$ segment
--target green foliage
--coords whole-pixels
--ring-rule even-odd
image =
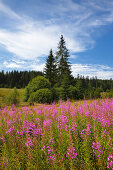
[[[56,66],[55,59],[53,55],[52,49],[51,48],[50,53],[46,61],[45,70],[44,68],[45,77],[50,81],[52,88],[56,82],[57,75],[57,71]]]
[[[58,72],[58,77],[59,85],[61,85],[65,74],[68,78],[69,79],[71,80],[72,78],[70,64],[68,61],[69,57],[70,57],[69,52],[66,46],[65,40],[64,39],[62,34],[60,40],[60,41],[58,45],[58,51],[56,53],[56,57]]]
[[[96,90],[94,92],[94,98],[100,98],[101,96],[101,92],[103,91],[101,87],[100,87],[96,88]]]
[[[6,104],[8,105],[15,104],[15,105],[19,104],[19,94],[16,88],[16,86],[13,91],[9,93],[9,94],[6,99]]]
[[[73,99],[73,100],[77,98],[77,93],[78,95],[77,91],[76,87],[75,87],[71,85],[69,86],[66,87],[68,88],[61,86],[62,87],[53,88],[52,90],[53,100],[51,101],[59,101],[61,98],[61,100],[65,100],[69,98],[69,99]]]
[[[0,72],[0,88],[15,88],[13,87],[19,88],[17,89],[23,88],[28,85],[29,81],[31,81],[34,77],[39,76],[37,75],[43,76],[43,73],[39,71],[20,71],[12,70],[14,71],[4,72],[5,71]]]
[[[63,90],[63,88],[61,87],[55,87],[57,88],[53,88],[52,91],[54,101],[57,101],[61,99],[61,94]]]
[[[109,92],[101,92],[100,95],[102,99],[108,98],[109,96]]]
[[[59,100],[59,96],[55,87],[54,86],[51,90],[52,94],[52,102],[57,102]]]
[[[0,101],[1,107],[4,107],[6,104],[7,96],[9,96],[9,94],[13,92],[13,89],[4,88],[0,88]],[[24,89],[17,89],[17,90],[19,94],[18,98],[19,102],[19,104],[23,104],[23,99]]]
[[[76,85],[77,95],[77,99],[83,99],[84,97],[84,90],[82,86],[82,80],[81,79],[77,79]]]
[[[41,76],[37,76],[39,77],[34,77],[36,78],[32,79],[31,83],[30,81],[28,85],[25,89],[24,97],[24,101],[27,101],[30,96],[33,92],[35,92],[40,89],[45,89],[46,88],[50,89],[51,85],[49,81],[50,80],[48,80],[45,78]]]
[[[71,85],[70,85],[68,90],[69,94],[68,92],[68,97],[71,99],[77,99],[77,88]]]
[[[111,89],[109,93],[109,97],[112,98],[113,96],[113,89]]]
[[[41,89],[37,90],[37,91],[32,93],[30,96],[28,101],[31,103],[35,102],[40,103],[51,103],[52,99],[52,94],[50,90],[48,89]]]
[[[28,101],[29,95],[30,97],[29,88],[27,86],[24,91],[23,101],[26,101],[24,102]]]
[[[62,87],[61,96],[62,101],[63,100],[67,100],[67,99],[69,95],[69,85],[70,83],[69,78],[66,74],[65,76],[64,74],[61,86]]]
[[[85,97],[86,99],[90,99],[94,98],[94,94],[95,88],[92,87],[92,88],[85,89]]]

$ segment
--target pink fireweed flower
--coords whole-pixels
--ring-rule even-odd
[[[56,155],[54,154],[50,155],[49,155],[48,161],[50,161],[48,162],[52,164],[56,159]]]
[[[81,133],[81,136],[84,136],[85,134],[90,135],[91,132],[90,129],[89,125],[87,125],[87,129],[83,129]]]
[[[75,116],[75,110],[73,111],[72,111],[69,113],[73,116]]]
[[[4,137],[0,137],[0,141],[1,140],[5,142],[6,141]]]
[[[75,122],[71,122],[72,124],[72,126],[70,130],[73,132],[76,132],[77,128],[77,124]]]
[[[91,113],[87,110],[86,112],[85,110],[85,115],[86,117],[90,116]]]
[[[43,152],[43,153],[48,155],[48,163],[54,164],[52,163],[56,160],[56,156],[53,152],[53,148],[51,144],[54,143],[53,139],[52,138],[50,142],[49,140],[50,145],[48,144],[44,145],[41,149]],[[53,143],[51,143],[51,142],[52,142]],[[42,155],[41,156],[42,158]]]
[[[68,148],[67,152],[66,157],[70,157],[75,160],[77,156],[77,153],[75,152],[75,148],[73,147],[69,148]]]
[[[41,149],[44,153],[45,155],[46,151],[46,146],[44,145]]]
[[[108,134],[106,130],[106,129],[102,131],[101,132],[102,136],[106,136]]]
[[[111,168],[113,170],[113,155],[109,155],[107,159],[107,168]]]
[[[59,118],[61,118],[61,124],[65,124],[68,123],[68,118],[65,116],[63,115]]]
[[[23,121],[23,130],[26,131],[29,129],[29,123],[26,119],[26,121]]]
[[[7,134],[9,134],[9,136],[11,132],[14,131],[14,126],[13,126],[7,130],[6,133]]]
[[[44,146],[40,149],[43,150],[47,147],[45,146]]]
[[[12,123],[11,120],[7,120],[6,123],[7,121],[7,126],[8,128],[11,124]]]
[[[52,117],[54,118],[57,114],[57,109],[55,107],[52,112]]]
[[[49,120],[44,120],[44,126],[50,126],[51,122],[51,120],[47,119]]]
[[[33,130],[33,135],[38,136],[42,136],[42,129],[40,128],[36,129]]]
[[[67,150],[66,157],[70,157],[72,160],[76,161],[77,153],[73,145],[73,143],[71,135],[69,137],[69,146]]]
[[[4,168],[7,168],[7,166],[9,163],[7,158],[5,158],[4,163]]]
[[[29,141],[25,142],[25,144],[27,147],[31,147],[33,144],[31,140],[32,139],[28,140]]]
[[[12,110],[7,113],[12,116],[14,116],[12,115],[16,113],[16,112]]]
[[[54,143],[55,143],[53,138],[51,138],[50,140],[49,138],[49,143],[53,144]]]
[[[17,134],[20,134],[18,130],[17,128]]]
[[[17,128],[17,133],[18,135],[22,135],[23,137],[23,131],[21,130],[20,132]]]
[[[34,123],[32,122],[30,122],[30,126],[31,128],[35,128],[36,127]]]
[[[57,127],[58,129],[62,129],[66,131],[67,131],[68,125],[68,118],[66,116],[62,115],[63,116],[59,116],[58,122],[59,120]]]
[[[94,141],[92,144],[92,147],[94,154],[98,156],[99,158],[101,156],[102,158],[103,151],[99,148],[101,148],[100,142],[95,143]]]

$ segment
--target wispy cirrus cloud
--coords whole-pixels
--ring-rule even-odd
[[[38,56],[42,56],[48,54],[48,53],[51,47],[52,48],[54,49],[58,41],[58,37],[56,37],[55,32],[55,29],[57,33],[57,28],[54,26],[50,28],[51,27],[46,28],[42,26],[42,27],[35,29],[37,28],[31,28],[27,27],[27,31],[23,29],[20,30],[22,31],[14,32],[16,33],[8,31],[0,30],[0,40],[1,44],[3,44],[6,48],[9,51],[20,58],[26,59],[30,60],[30,59],[32,60],[38,57]],[[53,39],[54,34],[55,36]]]
[[[13,19],[19,19],[20,21],[21,17],[19,15],[10,8],[5,4],[1,1],[0,2],[0,12],[4,13],[4,14]]]

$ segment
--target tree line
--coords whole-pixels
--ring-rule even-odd
[[[16,70],[7,72],[1,71],[0,74],[0,88],[13,88],[15,87],[20,89],[21,88],[25,88],[25,86],[27,86],[29,82],[30,81],[35,77],[40,75],[41,76],[45,75],[42,73],[44,72],[36,71],[19,71]]]

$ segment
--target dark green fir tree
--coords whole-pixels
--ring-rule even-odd
[[[55,59],[53,55],[52,49],[51,49],[48,57],[46,61],[46,63],[44,71],[45,76],[50,82],[52,87],[55,85],[57,76],[57,72]]]
[[[58,45],[58,50],[56,54],[56,60],[57,64],[58,74],[59,85],[61,85],[64,78],[64,77],[68,77],[67,78],[70,83],[72,79],[71,71],[71,67],[69,61],[68,63],[69,56],[70,58],[69,52],[66,46],[65,40],[64,39],[62,34],[60,40],[60,41]]]

